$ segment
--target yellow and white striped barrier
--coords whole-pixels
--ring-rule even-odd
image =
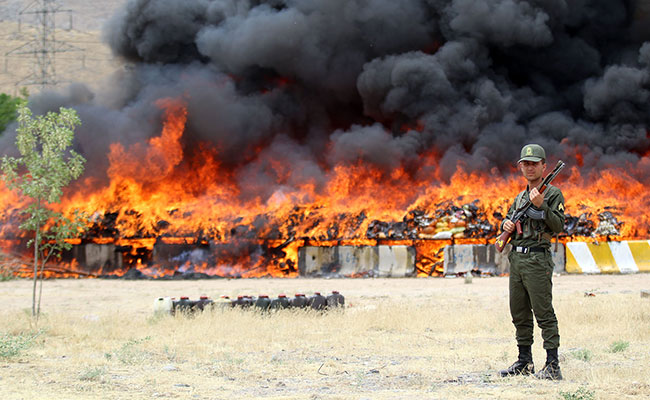
[[[587,274],[610,273],[627,273],[650,272],[650,240],[637,241],[605,242],[596,243],[578,242],[570,242],[566,244],[566,272],[571,273],[583,273]]]

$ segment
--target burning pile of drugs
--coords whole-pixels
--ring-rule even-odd
[[[592,214],[588,212],[582,213],[579,217],[575,217],[568,214],[566,216],[564,231],[567,236],[585,236],[589,237],[606,236],[621,236],[620,229],[624,222],[619,222],[615,215],[610,211],[605,211],[597,214],[598,222],[597,226],[592,219]]]
[[[607,211],[598,214],[599,224],[594,233],[595,235],[608,236],[616,236],[620,235],[620,228],[623,222],[619,222],[615,216],[611,212]]]
[[[565,220],[564,231],[570,236],[591,236],[594,230],[594,222],[590,219],[591,213],[582,213],[578,218],[569,214],[565,214]]]
[[[71,258],[90,276],[109,274],[117,277],[298,276],[298,249],[305,244],[323,246],[376,246],[380,240],[407,241],[416,248],[418,273],[427,276],[441,264],[442,241],[491,241],[505,211],[524,183],[512,161],[526,140],[544,143],[551,157],[566,158],[570,172],[560,184],[570,213],[592,212],[568,219],[567,232],[570,236],[616,235],[626,239],[649,237],[650,220],[647,214],[650,152],[647,92],[650,46],[645,33],[633,34],[634,2],[607,2],[613,18],[601,18],[591,2],[577,2],[569,11],[556,12],[554,2],[500,2],[476,19],[476,9],[457,1],[384,1],[392,7],[376,7],[374,2],[347,2],[351,7],[331,7],[332,2],[240,1],[237,7],[214,7],[214,2],[192,0],[184,2],[141,2],[145,8],[128,6],[106,26],[112,53],[130,64],[105,91],[74,84],[69,91],[30,96],[30,106],[35,116],[63,106],[78,109],[82,123],[75,132],[75,146],[87,160],[84,176],[66,193],[58,210],[69,217],[78,209],[94,217]],[[0,247],[12,252],[25,248],[26,237],[18,230],[23,202],[0,184]],[[540,68],[540,60],[581,60],[569,74],[560,62]],[[623,225],[606,215],[596,220],[604,205],[618,207]],[[0,153],[11,155],[12,132],[5,132],[0,143]],[[99,253],[108,255],[95,264],[87,261]],[[260,46],[258,29],[265,31],[265,42]],[[171,242],[163,251],[157,240]],[[485,19],[503,21],[498,24],[483,24]],[[287,16],[302,23],[285,24]],[[179,15],[190,16],[179,27]]]
[[[285,309],[308,309],[320,311],[345,307],[345,297],[338,291],[332,291],[330,295],[324,296],[319,292],[315,292],[312,296],[306,297],[305,293],[296,293],[294,297],[290,299],[284,294],[279,294],[276,298],[270,299],[268,295],[262,294],[257,297],[246,295],[239,295],[233,299],[226,295],[222,295],[216,302],[205,295],[196,300],[191,300],[186,295],[177,300],[171,297],[159,297],[154,300],[153,309],[155,315],[173,315],[177,313],[191,314],[196,312],[218,308],[223,309],[237,308],[244,309],[252,309],[262,312]]]
[[[436,204],[436,210],[432,215],[420,209],[416,209],[408,212],[401,222],[388,222],[376,220],[372,221],[368,227],[366,236],[370,239],[441,239],[464,238],[482,238],[492,236],[495,232],[495,227],[488,220],[484,212],[479,206],[479,199],[472,202],[458,206],[451,201],[447,201]],[[493,216],[501,219],[501,214]]]

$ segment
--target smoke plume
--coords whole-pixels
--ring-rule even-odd
[[[633,2],[618,0],[306,0],[131,0],[105,27],[105,37],[115,55],[126,64],[101,93],[92,93],[79,83],[65,91],[44,93],[31,100],[33,112],[40,113],[66,106],[76,107],[82,120],[75,146],[88,159],[87,174],[103,175],[111,142],[130,146],[160,134],[162,114],[155,101],[167,97],[183,99],[188,110],[183,142],[186,155],[203,143],[209,143],[247,196],[272,197],[283,186],[297,187],[305,183],[323,184],[329,171],[340,165],[369,164],[388,174],[400,166],[415,176],[423,173],[422,155],[433,153],[439,155],[438,176],[446,180],[459,168],[511,173],[522,145],[535,142],[544,146],[551,160],[562,158],[587,174],[607,168],[625,168],[643,182],[650,182],[650,45],[631,28],[638,23]],[[10,153],[11,132],[6,132],[1,147]],[[282,161],[283,171],[268,167],[274,161]]]

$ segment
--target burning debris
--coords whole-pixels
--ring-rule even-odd
[[[109,87],[95,93],[82,84],[29,97],[31,110],[38,115],[63,106],[76,108],[83,123],[75,133],[75,149],[87,159],[86,175],[65,195],[60,211],[70,216],[76,208],[94,216],[73,257],[94,276],[147,277],[203,277],[298,276],[298,249],[302,246],[373,246],[380,242],[403,241],[416,248],[418,274],[431,275],[440,270],[444,241],[490,241],[522,182],[513,162],[523,143],[542,143],[550,157],[566,160],[570,174],[558,183],[566,198],[567,212],[583,214],[567,217],[566,234],[572,236],[636,238],[650,236],[650,139],[650,44],[647,36],[632,32],[637,16],[628,1],[597,0],[559,6],[553,2],[484,1],[486,7],[469,7],[470,1],[371,0],[257,1],[242,2],[189,0],[181,2],[132,0],[107,25],[105,36],[115,56],[128,62]],[[0,237],[13,252],[28,241],[19,232],[21,200],[0,186]],[[12,155],[15,126],[0,136],[0,152]],[[617,207],[609,216],[607,206]]]
[[[598,214],[599,224],[594,233],[595,235],[606,236],[619,236],[622,223],[618,221],[616,217],[609,211],[605,211],[605,212]]]
[[[408,212],[401,222],[387,222],[374,220],[369,224],[366,237],[370,239],[391,239],[396,240],[439,239],[488,238],[495,235],[495,227],[488,220],[484,211],[479,208],[479,199],[472,202],[458,206],[451,201],[447,201],[436,204],[436,209],[434,213],[430,214],[423,210],[417,209]]]
[[[153,231],[142,222],[138,222],[138,233],[150,236],[142,238],[124,238],[119,226],[131,226],[120,221],[116,213],[110,212],[103,217],[96,215],[94,221],[72,252],[64,255],[64,261],[75,263],[72,267],[48,266],[45,271],[48,276],[87,276],[111,279],[201,279],[276,276],[295,276],[299,275],[299,250],[307,246],[375,246],[382,244],[413,246],[415,253],[415,268],[419,276],[441,275],[444,269],[443,248],[449,244],[489,243],[496,235],[496,228],[504,216],[498,211],[490,213],[476,200],[459,205],[452,201],[437,202],[429,213],[421,209],[410,210],[399,222],[368,220],[364,212],[357,215],[339,213],[330,223],[320,208],[292,207],[287,220],[279,221],[269,214],[256,216],[251,223],[245,225],[241,219],[236,219],[234,227],[211,231],[212,237],[207,237],[200,230],[195,237],[173,237],[168,232],[174,228],[171,223],[166,232]],[[559,235],[560,240],[577,237],[608,238],[619,237],[622,224],[611,210],[593,214],[586,211],[578,217],[567,215],[564,234]],[[141,214],[127,211],[120,218],[131,217],[139,219]],[[21,276],[29,274],[29,267],[15,272]],[[373,276],[374,270],[358,276]],[[341,267],[332,260],[334,271]]]
[[[569,214],[565,214],[565,223],[564,230],[568,235],[573,236],[591,236],[593,233],[595,227],[594,222],[590,219],[591,213],[583,213],[578,217],[574,217]]]
[[[605,211],[597,214],[597,223],[593,219],[592,214],[588,212],[582,213],[578,218],[570,215],[566,215],[564,233],[569,236],[604,237],[621,236],[620,230],[623,224],[621,221],[620,223],[611,211]]]

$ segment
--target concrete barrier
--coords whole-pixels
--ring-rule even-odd
[[[408,246],[399,245],[393,246],[382,245],[377,246],[378,256],[378,261],[376,269],[378,277],[404,277],[413,275],[415,271],[415,248]]]
[[[370,246],[336,246],[338,253],[336,260],[339,266],[338,273],[343,276],[354,276],[369,271],[374,270],[374,266],[378,264],[378,254],[374,247]]]
[[[306,246],[299,248],[298,259],[299,272],[301,276],[315,276],[346,277],[361,276],[384,277],[400,277],[413,276],[415,272],[415,250],[412,246],[398,245],[394,246],[381,245],[377,246],[334,246],[330,247]]]
[[[443,256],[444,258],[444,275],[449,275],[464,274],[474,270],[497,275],[507,273],[507,252],[501,253],[497,252],[494,245],[449,245],[444,248]]]
[[[350,277],[362,276],[383,277],[406,277],[415,275],[416,250],[413,246],[399,245],[379,245],[377,246],[335,246],[329,247],[305,246],[300,248],[298,254],[298,264],[300,276],[317,276]],[[589,274],[598,273],[625,273],[650,272],[650,240],[638,240],[615,242],[570,242],[565,245],[553,243],[551,247],[556,272],[581,273]],[[472,271],[499,275],[509,273],[508,248],[502,253],[495,252],[494,245],[449,245],[444,248],[444,275],[462,274]],[[126,261],[123,254],[126,250],[112,244],[96,244],[89,243],[77,245],[64,254],[65,262],[74,259],[83,267],[92,272],[100,270],[106,273],[123,268]],[[225,250],[220,247],[226,245],[166,244],[161,242],[154,245],[151,258],[155,263],[169,267],[182,264],[187,261],[198,262],[207,259],[209,255]]]
[[[304,246],[298,249],[298,264],[300,276],[329,275],[338,273],[339,268],[338,261],[337,247]]]
[[[77,245],[73,246],[71,250],[64,252],[63,257],[64,261],[72,261],[73,259],[83,268],[91,272],[102,270],[106,273],[123,268],[123,257],[121,253],[114,244],[102,244],[86,243],[88,244]]]
[[[566,264],[566,271],[569,273],[583,273],[587,274],[610,273],[625,273],[650,272],[650,240],[642,240],[637,241],[605,242],[570,242],[566,244],[567,251]]]
[[[497,252],[493,244],[483,245],[470,244],[472,245],[449,245],[444,248],[444,275],[449,275],[464,274],[471,271],[477,271],[483,273],[499,275],[509,273],[509,266],[508,256],[511,245],[507,246],[502,253]],[[551,254],[555,267],[554,272],[559,273],[565,271],[565,250],[564,245],[552,243],[551,248]]]

